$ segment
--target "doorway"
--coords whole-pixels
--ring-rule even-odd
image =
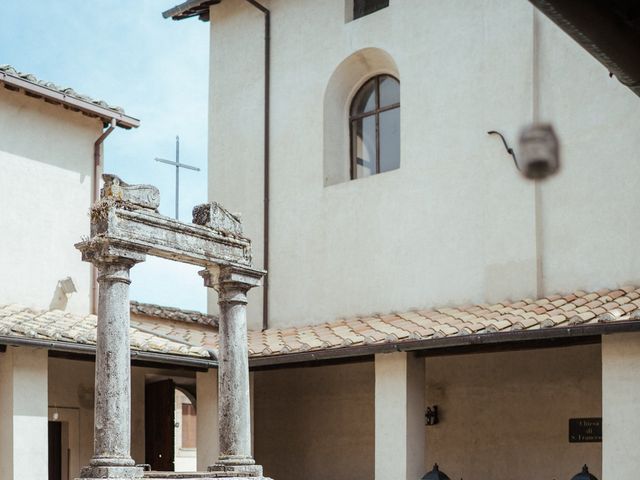
[[[145,389],[145,453],[146,463],[150,465],[153,471],[174,471],[175,466],[174,445],[175,413],[174,409],[175,397],[175,383],[170,379],[146,384]]]
[[[69,458],[70,454],[69,445],[69,427],[67,422],[57,421],[48,421],[48,480],[69,480]]]

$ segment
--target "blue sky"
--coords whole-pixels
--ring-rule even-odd
[[[28,2],[3,2],[0,20],[0,64],[10,64],[19,70],[32,73],[40,78],[123,107],[126,113],[142,120],[141,126],[134,130],[116,129],[107,140],[105,146],[105,171],[117,174],[130,183],[150,183],[159,187],[161,192],[161,213],[174,216],[175,168],[153,161],[156,156],[173,159],[176,134],[181,138],[181,161],[200,167],[200,172],[181,170],[180,217],[190,222],[192,206],[207,201],[206,185],[208,70],[208,24],[195,19],[178,22],[163,19],[160,13],[178,2],[151,0],[37,0]],[[133,268],[131,298],[140,301],[200,310],[206,310],[206,293],[195,267],[149,258],[146,262]]]

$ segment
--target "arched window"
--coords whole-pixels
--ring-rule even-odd
[[[379,75],[370,79],[358,90],[351,104],[350,113],[351,149],[351,178],[356,179],[399,168],[400,164],[400,85],[398,79],[390,75]]]

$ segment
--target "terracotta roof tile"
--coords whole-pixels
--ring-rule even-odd
[[[36,338],[62,342],[95,345],[96,339],[96,326],[97,320],[94,315],[77,315],[57,310],[47,311],[40,311],[17,305],[0,305],[0,335],[7,337]],[[153,333],[149,324],[140,324],[132,318],[130,333],[132,349],[141,351],[184,355],[209,358],[210,356],[207,350],[201,346],[190,344],[182,339],[170,337]]]
[[[579,291],[563,296],[556,295],[537,300],[525,299],[510,304],[505,302],[488,305],[474,305],[458,308],[448,307],[430,310],[416,310],[391,314],[346,318],[324,324],[247,332],[250,357],[264,357],[330,349],[337,349],[357,345],[375,345],[467,335],[479,335],[520,330],[534,330],[618,321],[640,320],[640,294],[633,286],[588,293]],[[204,357],[218,350],[218,334],[216,324],[208,321],[211,317],[193,312],[186,314],[188,318],[174,314],[163,317],[161,312],[171,312],[165,307],[158,307],[158,314],[154,316],[133,312],[131,331],[131,347],[138,350]],[[31,338],[43,338],[60,341],[95,344],[96,316],[75,316],[61,311],[37,312],[18,305],[0,306],[0,336]],[[206,321],[197,321],[206,317]]]

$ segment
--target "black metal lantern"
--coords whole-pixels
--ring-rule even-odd
[[[589,473],[587,465],[585,464],[582,469],[582,472],[579,473],[572,477],[572,480],[599,480],[595,476],[590,473]]]
[[[520,151],[516,163],[518,168],[526,178],[537,180],[543,179],[557,172],[559,165],[559,149],[558,140],[551,125],[547,124],[533,124],[523,130],[519,141]]]
[[[439,468],[437,463],[436,463],[431,471],[424,475],[421,480],[450,480],[450,478],[445,474],[444,473],[439,471]]]

